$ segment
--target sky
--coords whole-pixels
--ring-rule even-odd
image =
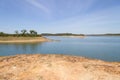
[[[14,33],[15,30],[19,30],[19,31],[23,29],[30,30],[32,29],[37,31],[39,33],[65,33],[90,34],[112,33],[120,33],[120,0],[0,0],[0,32]]]

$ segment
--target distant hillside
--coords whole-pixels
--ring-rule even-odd
[[[43,33],[40,35],[45,36],[120,36],[120,33],[115,33],[117,34],[113,33],[101,34],[79,34],[67,33],[58,33],[54,34],[50,33]]]
[[[58,33],[54,34],[50,33],[43,33],[40,35],[45,36],[86,36],[83,34],[78,34],[66,33]]]
[[[120,33],[115,34],[111,33],[107,33],[109,34],[89,34],[85,36],[120,36]]]

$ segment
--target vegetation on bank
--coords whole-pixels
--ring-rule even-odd
[[[45,33],[39,34],[34,30],[30,30],[28,31],[24,29],[20,31],[17,30],[13,33],[15,34],[10,34],[2,32],[0,32],[0,37],[35,37],[48,36],[120,36],[120,33],[115,33],[117,34],[112,33],[106,34],[80,34],[66,33],[58,33],[54,34],[50,33]]]
[[[2,32],[0,32],[0,37],[40,37],[42,36],[35,31],[36,30],[30,30],[28,31],[24,29],[20,31],[16,30],[14,34],[10,34]]]

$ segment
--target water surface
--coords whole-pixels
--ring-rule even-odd
[[[0,56],[4,56],[20,54],[32,54],[36,53],[49,54],[61,54],[76,55],[92,58],[105,60],[108,61],[120,61],[120,37],[93,37],[77,38],[60,37],[47,37],[49,38],[57,40],[61,40],[59,41],[50,42],[36,43],[26,43],[22,44],[24,43],[18,44],[0,44]]]

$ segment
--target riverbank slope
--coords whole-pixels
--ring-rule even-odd
[[[34,54],[32,55],[20,55],[4,57],[0,57],[0,80],[119,80],[120,78],[120,62],[107,62],[99,60],[94,60],[81,57],[73,56],[60,55],[48,54]]]

